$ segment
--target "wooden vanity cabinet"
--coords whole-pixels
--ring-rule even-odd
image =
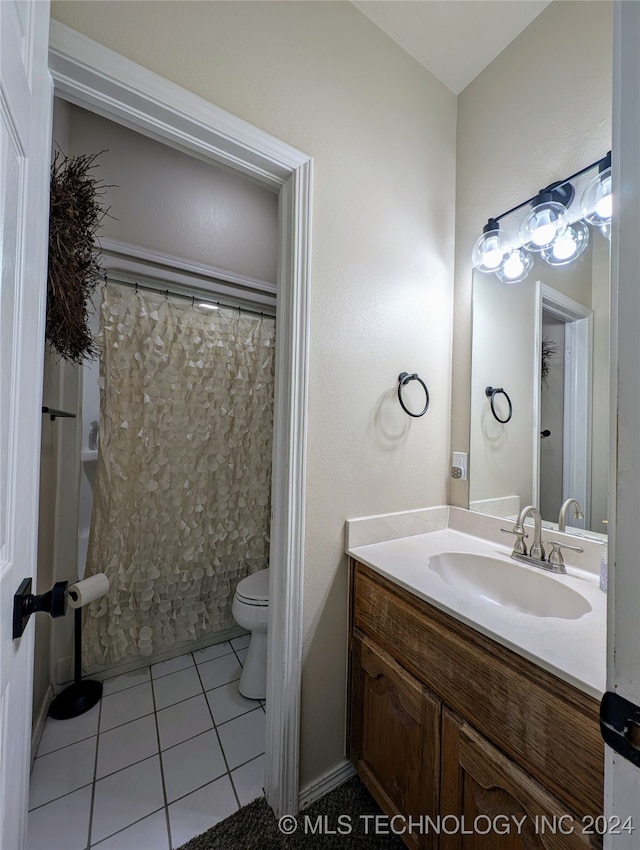
[[[509,834],[451,831],[403,836],[408,846],[444,850],[566,850],[602,846],[598,836],[587,834],[588,820],[602,814],[604,749],[599,730],[599,702],[353,560],[351,567],[350,756],[362,779],[386,814],[433,817],[451,815],[472,824],[477,816],[513,815],[518,821],[528,816],[519,834],[514,822]],[[548,824],[575,825],[571,835]]]
[[[601,845],[599,840],[587,834],[588,824],[569,814],[562,804],[466,723],[445,709],[442,716],[441,815],[463,816],[460,829],[443,831],[440,836],[439,850],[582,850]]]
[[[387,814],[437,814],[438,803],[440,756],[439,752],[441,704],[415,679],[404,670],[386,653],[357,632],[352,643],[353,662],[351,751],[360,775]],[[407,843],[413,847],[435,847],[435,844],[419,843],[413,835]]]

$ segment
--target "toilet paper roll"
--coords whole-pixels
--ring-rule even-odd
[[[97,574],[84,580],[78,582],[70,586],[68,590],[68,601],[71,608],[79,608],[95,600],[99,599],[108,593],[109,589],[109,580],[105,574]]]

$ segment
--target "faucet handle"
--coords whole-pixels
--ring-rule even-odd
[[[548,562],[552,565],[561,568],[564,573],[564,560],[561,549],[565,548],[577,552],[581,553],[584,551],[582,547],[573,546],[560,541],[548,540],[551,547],[551,551],[548,558]]]
[[[516,525],[513,529],[501,528],[501,532],[515,535],[517,538],[516,542],[514,543],[513,554],[527,555],[527,548],[524,539],[529,537],[528,535],[521,526]]]

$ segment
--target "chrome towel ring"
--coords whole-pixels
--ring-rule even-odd
[[[506,424],[512,419],[513,409],[512,403],[506,391],[502,388],[495,388],[488,385],[485,389],[486,396],[490,398],[491,411],[495,419],[502,424]],[[509,406],[509,413],[505,419],[501,419],[498,415],[494,406],[494,401],[496,396],[501,394],[504,395]]]
[[[419,377],[417,373],[410,374],[406,372],[402,372],[398,378],[398,400],[403,410],[411,417],[418,418],[424,415],[428,409],[430,401],[429,391],[424,381]],[[420,413],[414,413],[407,408],[402,397],[402,388],[412,380],[416,380],[421,385],[424,390],[426,398],[425,405]]]

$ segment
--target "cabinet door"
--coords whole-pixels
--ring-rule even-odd
[[[442,736],[441,808],[440,850],[584,850],[602,845],[598,837],[585,834],[589,824],[574,816],[556,799],[464,722],[445,709],[443,713]]]
[[[440,750],[439,746],[440,702],[428,693],[424,687],[404,670],[386,653],[366,638],[356,634],[352,646],[351,758],[365,784],[387,814],[435,816],[438,810]],[[404,836],[406,844],[417,847],[436,847],[437,838],[417,836]]]

